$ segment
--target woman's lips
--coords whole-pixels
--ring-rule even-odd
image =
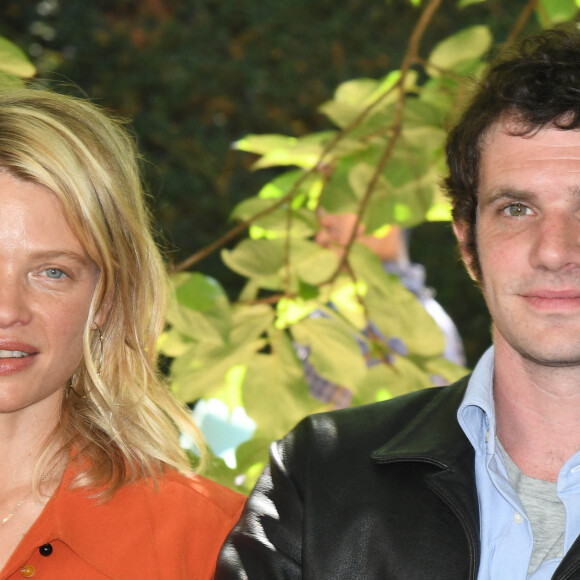
[[[0,339],[0,376],[3,376],[19,372],[27,368],[33,363],[38,351],[35,347],[29,344],[4,339]]]
[[[4,357],[0,358],[0,376],[3,376],[19,372],[29,367],[34,361],[36,354],[31,354],[26,356],[20,357],[12,357],[6,358]]]

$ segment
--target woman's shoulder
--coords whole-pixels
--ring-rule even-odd
[[[227,535],[239,519],[245,502],[244,496],[199,475],[186,476],[172,470],[167,470],[163,477],[158,479],[156,487],[148,481],[122,487],[112,501],[118,501],[119,509],[126,509],[127,504],[139,510],[138,503],[148,513],[143,525],[149,528],[158,563],[163,561],[163,570],[175,569],[170,577],[180,578],[187,577],[187,571],[196,571],[192,578],[203,578],[212,576],[218,552]]]
[[[50,543],[55,550],[51,558],[37,557],[34,566],[43,571],[47,577],[58,577],[56,570],[68,570],[71,577],[87,579],[107,577],[114,578],[133,578],[205,580],[212,578],[218,553],[228,533],[238,520],[244,504],[245,497],[198,475],[187,476],[170,469],[157,480],[157,485],[147,479],[125,484],[106,502],[95,496],[94,490],[69,486],[73,471],[69,469],[63,481],[13,556],[14,569],[18,570],[29,558],[38,556],[38,547]]]
[[[191,512],[208,517],[212,514],[236,521],[240,514],[246,499],[243,495],[219,484],[198,474],[184,475],[172,469],[168,469],[157,481],[157,487],[148,481],[136,484],[134,489],[129,485],[125,491],[130,494],[134,492],[139,495],[146,489],[151,502],[151,508],[165,513],[173,509],[182,514]]]
[[[246,498],[241,494],[216,483],[198,474],[184,475],[171,468],[167,468],[164,473],[155,479],[145,478],[122,485],[109,500],[103,501],[85,488],[70,488],[64,481],[54,499],[55,507],[62,521],[78,521],[77,514],[84,513],[87,517],[82,519],[91,523],[90,527],[94,529],[95,522],[106,522],[105,529],[111,521],[138,527],[143,534],[147,528],[155,530],[155,534],[162,530],[172,535],[178,533],[188,537],[199,534],[205,537],[222,538],[236,523],[242,511]],[[140,533],[135,528],[133,533]]]

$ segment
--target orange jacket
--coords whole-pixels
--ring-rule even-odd
[[[30,577],[35,579],[66,580],[136,579],[207,580],[212,579],[218,552],[227,534],[239,517],[245,497],[199,476],[188,478],[170,470],[159,482],[159,490],[157,494],[151,483],[146,481],[125,485],[107,503],[99,503],[84,489],[68,489],[73,474],[68,469],[61,484],[40,515],[16,549],[0,574],[0,580]]]

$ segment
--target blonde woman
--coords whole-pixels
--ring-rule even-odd
[[[0,578],[132,578],[211,579],[220,545],[240,514],[244,498],[193,473],[177,439],[180,430],[198,436],[186,413],[157,376],[154,345],[163,325],[165,275],[161,257],[154,243],[143,198],[134,143],[121,124],[89,102],[35,88],[0,92],[0,458]]]

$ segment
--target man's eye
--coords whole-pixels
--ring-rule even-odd
[[[520,217],[529,214],[529,208],[521,203],[513,203],[508,206],[505,211],[509,216],[516,217]]]
[[[62,270],[55,268],[49,268],[44,271],[47,277],[53,279],[59,279],[67,275]]]

